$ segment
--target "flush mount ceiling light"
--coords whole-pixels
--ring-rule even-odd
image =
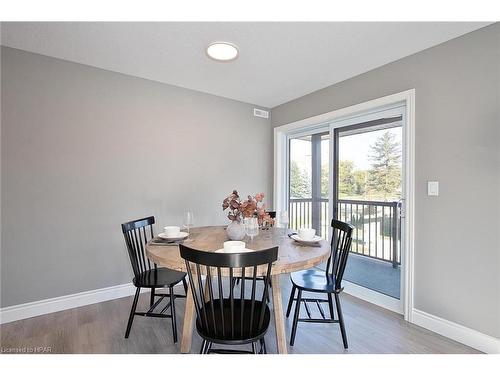
[[[239,53],[238,48],[234,45],[230,43],[226,42],[214,42],[209,45],[206,50],[207,55],[211,58],[215,60],[224,62],[231,61],[237,58]]]

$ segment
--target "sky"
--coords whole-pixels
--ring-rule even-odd
[[[341,160],[349,160],[353,161],[355,165],[355,169],[369,169],[371,165],[371,161],[369,159],[370,145],[374,144],[377,138],[381,136],[384,132],[388,131],[394,134],[401,144],[402,136],[402,126],[396,128],[386,129],[346,136],[340,137],[339,142],[339,155]],[[311,145],[309,141],[293,139],[291,145],[291,159],[296,161],[301,169],[306,169],[310,176],[311,168]],[[329,140],[323,140],[321,150],[322,164],[328,161],[329,149]]]
[[[370,132],[340,137],[339,142],[339,152],[340,160],[349,160],[353,161],[356,169],[365,170],[371,168],[371,162],[369,158],[370,149],[370,145],[374,144],[377,138],[387,131],[394,134],[396,139],[401,143],[402,131],[402,127],[398,127],[396,128],[386,129]]]

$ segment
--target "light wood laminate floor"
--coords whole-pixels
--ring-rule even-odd
[[[50,347],[52,353],[179,353],[179,343],[173,345],[170,320],[136,316],[129,339],[123,339],[132,298],[128,297],[0,325],[0,344],[3,352],[10,348]],[[295,346],[288,349],[290,354],[299,353],[333,354],[338,353],[459,353],[479,353],[476,350],[414,325],[408,323],[399,315],[343,293],[341,297],[350,349],[344,351],[338,325],[334,324],[315,324],[299,323]],[[273,325],[265,337],[269,353],[276,353],[276,345]],[[181,333],[185,299],[177,299],[176,303],[178,318],[178,332]],[[282,281],[284,304],[285,308],[290,291],[289,275],[283,275]],[[198,353],[202,341],[194,332],[192,353]],[[149,293],[143,293],[140,299],[139,308],[147,310],[146,306],[149,302]],[[286,319],[287,340],[289,341],[292,318]]]

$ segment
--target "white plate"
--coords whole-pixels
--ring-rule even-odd
[[[173,237],[169,237],[164,233],[162,233],[158,234],[158,238],[159,237],[166,240],[174,241],[184,239],[188,237],[190,235],[186,232],[179,232],[178,236]]]
[[[316,244],[322,240],[322,237],[315,235],[312,239],[308,240],[307,240],[300,238],[300,236],[296,234],[292,235],[289,237],[300,243],[307,244]]]
[[[254,250],[244,248],[246,249],[233,250],[229,250],[229,251],[223,248],[215,251],[217,253],[241,253],[250,252]]]

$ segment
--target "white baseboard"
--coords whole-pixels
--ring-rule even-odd
[[[384,308],[399,314],[403,314],[402,302],[395,298],[373,291],[369,289],[348,281],[344,279],[343,282],[344,292],[353,296],[361,299],[373,304]]]
[[[129,296],[135,294],[135,288],[132,283],[118,285],[74,294],[72,294],[23,304],[5,307],[0,309],[0,324],[1,324],[46,314],[87,305]]]
[[[412,323],[427,329],[471,347],[488,354],[500,354],[500,339],[487,335],[472,329],[444,319],[414,308],[412,312]]]

